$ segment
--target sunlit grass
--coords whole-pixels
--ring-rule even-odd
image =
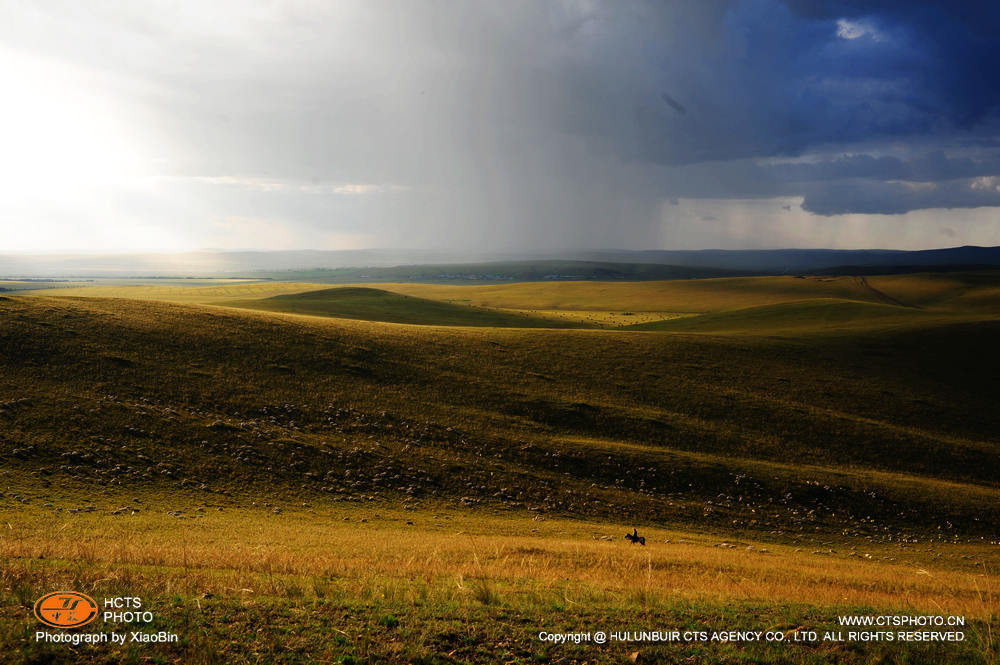
[[[163,656],[167,662],[524,662],[537,661],[622,662],[627,647],[550,649],[534,637],[539,628],[635,627],[777,628],[831,625],[839,614],[859,612],[961,614],[974,622],[960,647],[864,645],[834,649],[664,647],[644,654],[652,661],[796,663],[948,662],[995,663],[998,591],[995,374],[996,319],[989,282],[940,285],[932,276],[870,284],[906,305],[890,304],[857,280],[788,278],[673,283],[504,285],[500,287],[378,286],[426,297],[588,322],[598,328],[562,330],[401,324],[229,308],[218,304],[330,286],[268,283],[201,287],[117,287],[118,298],[87,298],[82,287],[59,297],[8,296],[1,302],[0,447],[0,648],[15,645],[24,662],[49,662],[59,651],[24,647],[34,627],[29,608],[41,593],[64,587],[100,595],[139,594],[154,604],[163,627],[182,632],[186,643]],[[715,321],[715,330],[609,330],[627,317],[678,315],[677,299],[688,298],[689,313],[662,326]],[[84,662],[142,661],[149,653],[81,651]],[[644,548],[621,539],[633,527],[648,540]],[[695,305],[720,311],[694,316]]]
[[[912,552],[907,564],[878,561],[893,549],[877,546],[850,557],[851,551],[816,554],[791,546],[715,535],[646,528],[647,547],[631,546],[622,537],[624,529],[620,524],[557,520],[536,521],[528,516],[499,517],[473,513],[406,511],[389,508],[351,508],[289,509],[277,516],[262,508],[209,508],[203,518],[176,519],[156,504],[137,516],[112,518],[106,514],[54,515],[38,510],[10,516],[0,547],[8,576],[29,565],[40,577],[32,582],[41,589],[64,569],[86,564],[97,574],[133,575],[166,585],[167,591],[225,594],[227,590],[250,588],[266,595],[268,575],[290,576],[300,585],[323,576],[348,584],[370,585],[373,580],[421,580],[437,593],[453,596],[457,580],[483,578],[513,597],[533,596],[533,602],[546,603],[565,593],[583,594],[592,602],[615,603],[641,588],[662,602],[681,598],[715,602],[738,600],[861,606],[887,610],[958,613],[977,618],[988,616],[1000,600],[995,577],[984,568],[954,570],[933,565],[926,549]],[[988,546],[968,546],[955,550],[997,559]]]

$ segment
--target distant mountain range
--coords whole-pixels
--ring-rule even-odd
[[[786,273],[824,271],[848,266],[865,267],[989,266],[1000,265],[1000,247],[961,246],[952,248],[913,251],[901,250],[846,250],[812,249],[736,250],[686,250],[680,251],[660,250],[613,252],[597,251],[581,257],[605,261],[625,261],[716,268],[740,271],[761,271],[775,273]]]
[[[541,253],[499,253],[404,250],[282,251],[203,251],[176,253],[110,254],[0,254],[0,278],[90,278],[229,277],[238,276],[277,279],[287,279],[299,272],[325,281],[409,279],[423,281],[501,281],[535,279],[670,279],[735,275],[821,273],[825,274],[898,272],[916,270],[947,270],[1000,266],[1000,247],[967,246],[919,251],[885,250],[776,249],[772,250],[587,250]]]

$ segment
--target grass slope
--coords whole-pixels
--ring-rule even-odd
[[[520,327],[528,328],[536,327],[588,327],[580,322],[569,322],[529,315],[502,312],[393,293],[385,290],[365,287],[342,287],[315,290],[276,296],[264,299],[229,301],[218,303],[227,306],[290,313],[408,324],[462,326]]]
[[[174,302],[238,305],[245,308],[439,325],[491,325],[523,327],[569,327],[722,332],[729,328],[742,334],[768,334],[790,326],[803,334],[810,327],[819,332],[846,325],[921,325],[936,318],[940,321],[975,320],[1000,314],[1000,271],[858,277],[763,277],[643,282],[551,282],[469,286],[403,283],[385,283],[369,291],[336,291],[319,284],[283,282],[240,283],[208,286],[154,285],[112,285],[48,290],[40,294],[163,300]],[[423,299],[418,302],[395,299],[389,293]]]
[[[259,299],[273,296],[326,288],[325,284],[292,282],[231,282],[220,284],[206,285],[176,283],[169,285],[162,284],[162,280],[138,284],[117,283],[113,280],[104,280],[98,285],[92,285],[73,288],[38,290],[37,295],[59,296],[119,298],[138,300],[154,300],[200,304],[210,304],[239,299]]]
[[[864,329],[895,326],[919,326],[935,320],[948,320],[947,316],[910,308],[876,303],[829,299],[789,302],[715,312],[698,316],[634,325],[631,329],[685,332],[721,332],[742,334],[817,331],[828,332],[847,328]]]
[[[817,664],[995,662],[993,606],[998,594],[995,579],[949,566],[933,547],[910,545],[910,549],[863,547],[847,556],[828,547],[814,553],[796,547],[660,529],[645,529],[646,547],[629,547],[616,526],[595,522],[487,514],[465,510],[411,510],[374,505],[309,506],[281,503],[282,511],[216,496],[189,497],[101,492],[94,500],[101,511],[66,515],[28,506],[10,517],[1,546],[0,642],[10,663],[192,662],[197,663],[429,663],[636,662]],[[154,616],[152,625],[96,621],[102,630],[177,631],[179,644],[71,647],[33,643],[30,605],[42,590],[82,588],[94,597],[137,596]],[[967,620],[962,643],[792,642],[795,632],[845,630],[835,620],[841,614],[918,614],[962,615]],[[537,632],[636,630],[771,630],[786,636],[788,643],[554,644],[538,641]],[[106,507],[123,501],[142,507],[138,515],[108,517]],[[981,556],[975,547],[953,546],[944,555],[961,560]]]
[[[136,471],[123,477],[142,482],[165,477],[133,454],[178,466],[167,477],[198,483],[302,485],[299,467],[319,475],[305,483],[312,491],[354,495],[349,486],[376,482],[368,463],[411,469],[382,488],[453,499],[483,494],[507,503],[583,515],[698,523],[710,497],[732,493],[733,478],[746,473],[749,460],[779,465],[759,469],[740,503],[707,513],[721,524],[760,529],[787,528],[792,513],[817,501],[813,478],[831,487],[819,493],[831,508],[824,528],[856,530],[859,512],[874,510],[896,525],[901,511],[985,531],[1000,524],[1000,516],[981,514],[981,499],[997,489],[996,425],[991,387],[998,360],[991,352],[1000,321],[941,324],[876,332],[854,331],[819,338],[715,337],[608,331],[396,327],[361,321],[309,319],[138,301],[31,297],[3,300],[3,340],[5,445],[21,452],[8,458],[61,469],[61,455],[88,443],[90,457],[68,467],[118,477],[114,464],[127,460]],[[323,450],[342,451],[371,435],[380,446],[340,461],[360,464],[348,483]],[[752,516],[756,504],[790,494],[776,517]],[[964,485],[968,496],[952,488],[912,488],[922,477]],[[266,473],[231,460],[274,459]],[[884,499],[873,503],[862,490],[876,481]]]
[[[542,662],[546,661],[641,662],[871,663],[997,662],[1000,458],[994,384],[1000,361],[994,350],[1000,324],[991,305],[993,282],[948,284],[912,282],[778,280],[700,287],[721,318],[713,335],[686,332],[411,326],[120,298],[0,296],[0,579],[0,648],[17,662]],[[964,614],[971,621],[963,644],[879,643],[776,645],[549,645],[537,641],[538,630],[751,629],[834,629],[838,614],[887,613]],[[154,628],[180,632],[181,645],[74,649],[34,644],[30,605],[44,592],[75,588],[95,595],[140,595],[157,616]],[[587,285],[517,285],[502,296],[525,304],[598,307],[660,293],[659,308],[678,301],[687,285]],[[649,538],[647,548],[630,547],[620,535],[635,525]],[[834,301],[801,295],[841,291]]]
[[[383,284],[379,287],[396,292],[443,300],[463,298],[471,304],[491,307],[525,309],[611,310],[654,311],[696,313],[806,299],[837,298],[877,302],[877,298],[854,277],[797,278],[790,277],[755,277],[649,282],[582,282],[532,283],[486,286],[446,286],[419,284]]]

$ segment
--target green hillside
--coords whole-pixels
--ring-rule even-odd
[[[379,289],[364,287],[343,287],[307,291],[262,299],[227,301],[218,304],[227,306],[288,313],[421,325],[512,327],[534,328],[587,327],[580,325],[571,325],[561,321],[530,315],[503,312],[398,294]]]

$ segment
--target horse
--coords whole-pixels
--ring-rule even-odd
[[[637,531],[634,527],[632,534],[626,534],[625,539],[630,541],[633,545],[637,543],[645,547],[645,538],[638,535]]]

